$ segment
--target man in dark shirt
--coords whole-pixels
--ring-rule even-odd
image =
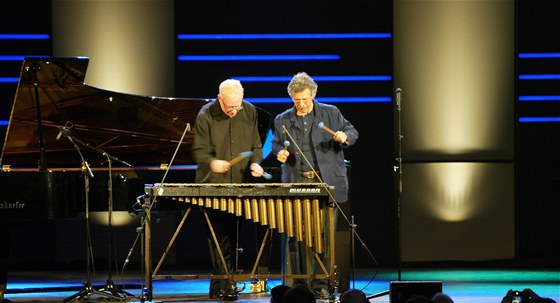
[[[231,78],[222,82],[219,87],[219,93],[216,100],[203,106],[198,114],[195,125],[195,138],[192,150],[194,158],[198,165],[196,173],[195,181],[199,183],[242,183],[246,181],[249,173],[255,177],[263,176],[264,170],[259,164],[262,160],[262,146],[258,130],[258,119],[257,112],[254,106],[243,99],[244,90],[240,82]],[[207,209],[208,214],[227,267],[224,267],[213,239],[209,233],[208,241],[210,248],[210,255],[215,274],[233,273],[238,229],[237,218],[220,210]],[[239,290],[231,279],[212,279],[210,286],[210,298],[220,298],[226,300],[237,300]],[[235,158],[241,154],[248,156],[244,159],[232,165],[229,161]]]
[[[294,106],[275,117],[274,127],[273,152],[282,164],[282,182],[289,183],[313,183],[320,182],[319,177],[327,184],[335,187],[335,200],[341,205],[348,201],[348,182],[343,150],[357,141],[358,137],[358,132],[350,122],[346,120],[337,107],[327,104],[320,103],[315,100],[318,86],[310,76],[303,72],[295,75],[291,80],[288,86],[288,93],[294,102]],[[305,251],[306,247],[302,242],[294,243],[293,239],[290,239],[290,255],[293,274],[306,273]],[[327,280],[312,279],[310,287],[314,290],[316,298],[326,299],[329,295]],[[330,254],[329,246],[327,246],[325,252],[321,257],[326,264]],[[294,283],[299,285],[306,282],[295,278]],[[320,267],[315,264],[315,273],[321,272]],[[338,211],[335,207],[335,227]],[[286,140],[289,144],[285,144]]]

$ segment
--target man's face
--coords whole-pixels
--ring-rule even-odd
[[[292,93],[291,97],[295,105],[297,114],[300,115],[305,115],[309,113],[313,108],[313,98],[311,93],[309,89],[305,89],[305,90],[296,93]]]
[[[222,111],[231,118],[235,116],[242,108],[241,106],[243,98],[243,95],[238,93],[223,93],[218,95],[218,100],[219,100]]]

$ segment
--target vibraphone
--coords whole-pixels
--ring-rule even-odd
[[[158,197],[180,201],[194,206],[223,211],[268,227],[268,231],[275,230],[289,238],[295,237],[296,241],[303,241],[315,254],[324,253],[325,245],[329,245],[331,254],[328,270],[321,264],[325,274],[285,275],[271,275],[255,274],[255,267],[250,275],[233,274],[228,273],[224,276],[206,276],[196,275],[182,276],[156,275],[167,252],[167,250],[153,272],[151,266],[151,245],[150,218],[149,207],[146,207],[145,246],[146,286],[151,300],[151,279],[180,279],[229,278],[235,281],[239,281],[263,278],[334,278],[334,246],[333,205],[334,187],[319,183],[254,183],[232,184],[198,183],[165,183],[161,184],[146,184],[145,189],[146,195],[156,203],[166,203],[162,201],[157,202]],[[168,246],[169,250],[190,209],[189,208]],[[329,231],[323,231],[324,215],[328,215]],[[324,243],[324,232],[330,232],[329,243]],[[317,255],[316,259],[320,261]]]

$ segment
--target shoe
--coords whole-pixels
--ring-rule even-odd
[[[315,294],[316,299],[328,300],[330,298],[330,294],[328,290],[324,288],[317,288],[313,290],[314,296]]]
[[[217,299],[225,301],[234,301],[239,299],[239,297],[238,293],[230,292],[222,292],[220,293],[210,293],[209,296],[210,299]]]
[[[225,301],[234,301],[239,299],[239,293],[243,291],[244,289],[245,288],[241,288],[234,286],[236,285],[230,285],[225,289],[221,289],[218,291],[214,291],[210,292],[209,297],[211,299],[219,299]]]
[[[225,301],[235,301],[239,299],[239,297],[238,293],[224,293],[221,299]]]

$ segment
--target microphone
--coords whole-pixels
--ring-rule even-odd
[[[123,268],[125,268],[128,264],[130,262],[130,258],[133,252],[134,246],[129,252],[123,264]]]
[[[63,134],[69,137],[69,140],[71,141],[71,139],[69,136],[70,132],[70,129],[74,126],[72,122],[71,121],[67,121],[64,126],[59,127],[59,131],[56,137],[56,140],[59,140]]]
[[[396,104],[399,111],[401,108],[401,96],[402,90],[401,88],[397,88],[396,91]]]
[[[331,129],[325,125],[324,124],[322,121],[321,122],[320,121],[318,125],[321,129],[322,128],[328,132],[332,135],[334,136],[335,134],[335,132]],[[349,145],[349,141],[345,140],[347,141],[343,142],[345,144]]]
[[[59,127],[59,131],[56,137],[56,140],[59,140],[61,138],[62,134],[67,132],[68,129],[65,127]]]
[[[290,142],[287,140],[283,142],[284,148],[284,150],[287,150],[290,145]]]
[[[94,176],[92,171],[87,161],[84,161],[82,169],[88,171],[89,176],[93,178]]]

